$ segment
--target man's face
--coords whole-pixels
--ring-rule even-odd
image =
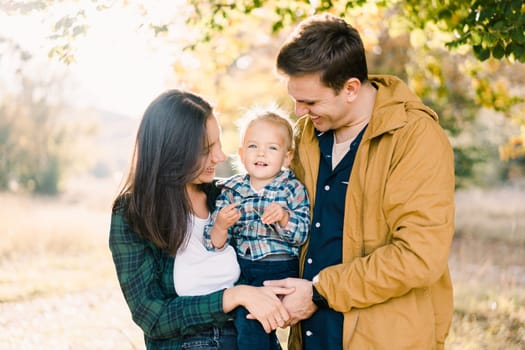
[[[288,79],[288,92],[295,102],[295,112],[297,116],[309,115],[317,130],[321,131],[336,130],[351,122],[350,112],[348,100],[344,88],[336,95],[334,90],[322,84],[319,74],[309,74],[300,76],[290,76]]]

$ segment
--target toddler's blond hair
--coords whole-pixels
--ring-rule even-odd
[[[276,105],[265,106],[267,107],[256,106],[248,109],[244,114],[237,122],[240,138],[241,145],[246,134],[246,130],[255,123],[259,121],[267,121],[282,127],[286,131],[285,133],[287,145],[287,149],[291,152],[294,148],[294,141],[293,126],[292,122],[285,112]]]

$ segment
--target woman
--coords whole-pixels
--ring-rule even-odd
[[[157,97],[146,109],[138,131],[131,170],[113,206],[109,243],[121,288],[134,320],[144,332],[147,349],[236,349],[235,333],[230,312],[238,306],[245,306],[268,332],[284,324],[290,318],[277,295],[288,294],[294,290],[271,287],[232,286],[240,273],[233,250],[208,253],[202,244],[203,227],[207,223],[217,195],[221,191],[214,186],[215,166],[226,159],[221,147],[219,125],[210,105],[200,97],[188,92],[169,90]]]

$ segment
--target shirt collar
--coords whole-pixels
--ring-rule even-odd
[[[238,174],[226,179],[219,182],[219,185],[221,185],[237,192],[242,196],[256,195],[255,191],[252,188],[249,181],[249,174]],[[278,186],[292,176],[291,169],[282,169],[276,176],[272,181],[272,182],[266,185],[265,189],[269,187],[280,187]]]

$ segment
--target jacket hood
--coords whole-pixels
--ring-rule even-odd
[[[436,121],[438,120],[437,114],[430,108],[424,105],[420,99],[408,87],[402,80],[394,76],[384,75],[370,75],[369,80],[377,89],[376,99],[373,114],[365,138],[369,139],[398,128],[402,127],[408,123],[410,113],[415,112],[422,112]]]

